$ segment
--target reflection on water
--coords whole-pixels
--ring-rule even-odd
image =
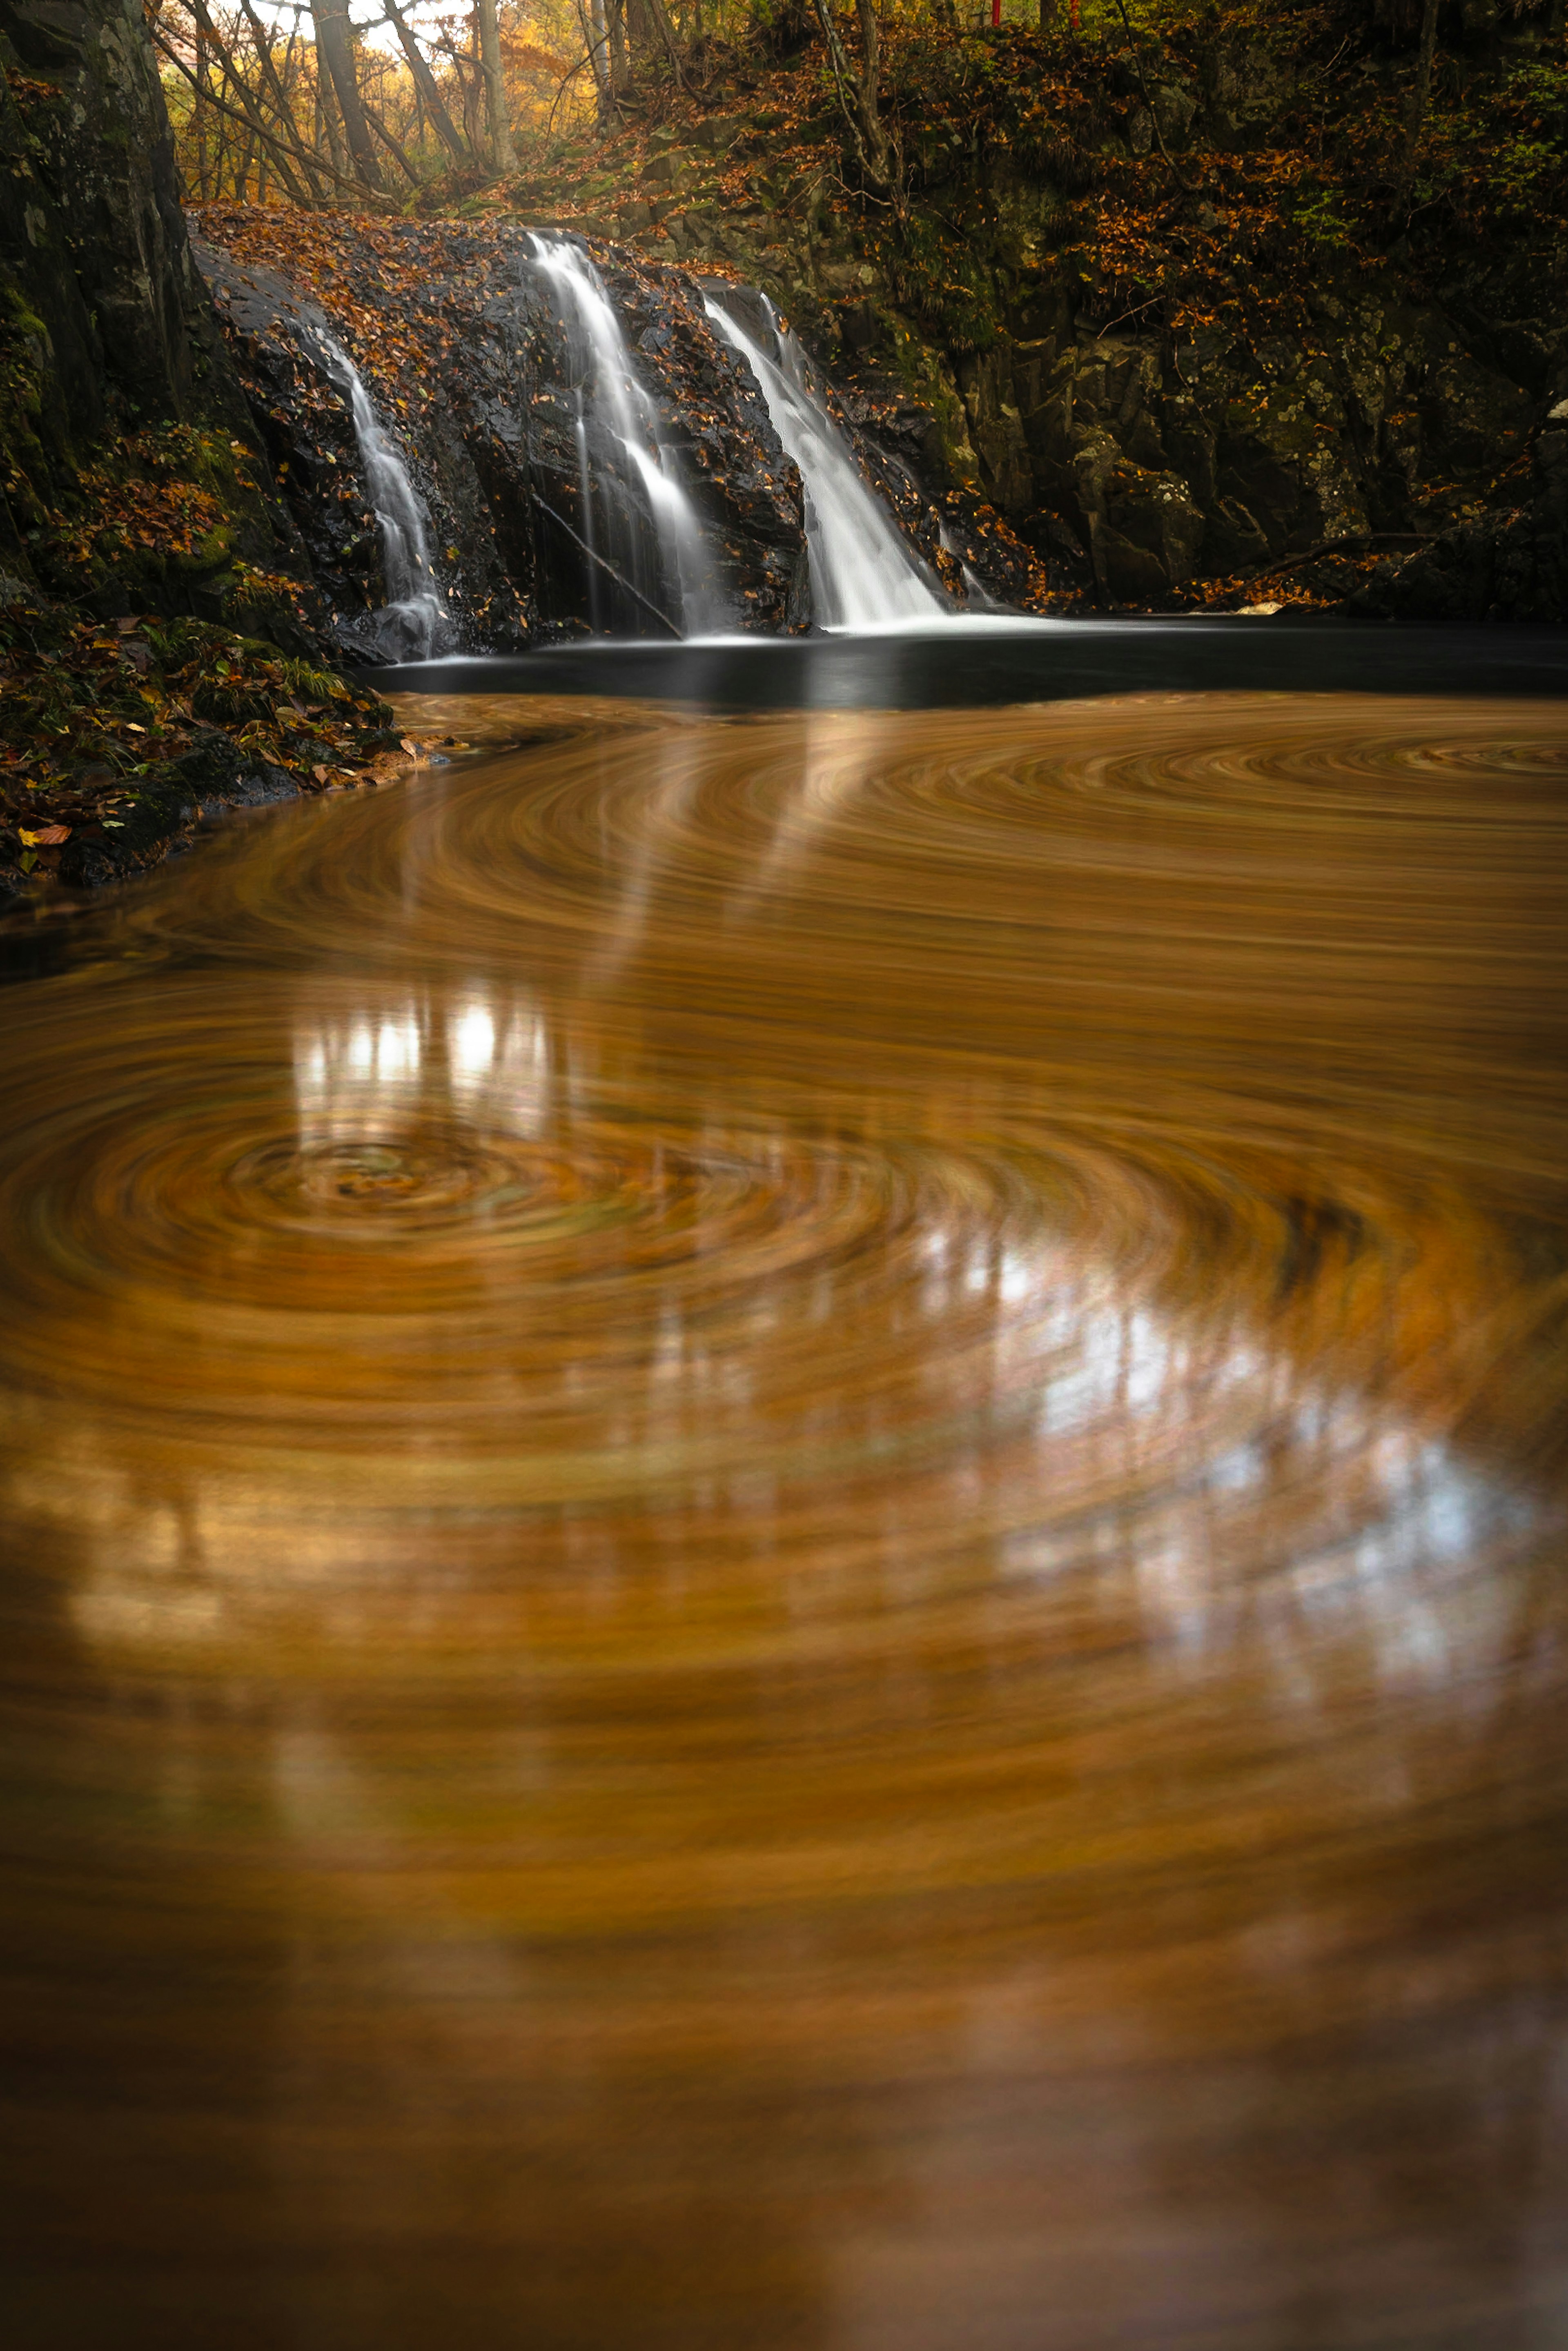
[[[394,1138],[425,1097],[439,1091],[444,1113],[532,1136],[542,1132],[549,1108],[549,1042],[543,1016],[523,991],[511,991],[502,1004],[480,984],[465,998],[459,994],[438,1006],[413,998],[338,1023],[302,1020],[293,1045],[298,1149],[363,1141],[384,1128]]]
[[[1,1166],[5,1755],[7,2267],[27,2343],[913,2346],[1552,2345],[1568,2305],[1562,1529],[1564,727],[1552,709],[1256,697],[896,717],[823,714],[743,722],[559,705],[556,741],[268,825],[78,924],[69,967],[16,992]],[[509,712],[454,704],[449,731],[476,737]]]

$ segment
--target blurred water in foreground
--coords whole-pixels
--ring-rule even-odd
[[[575,697],[423,702],[411,716],[501,747],[382,793],[272,817],[65,926],[55,975],[12,988],[0,1151],[0,1424],[4,2266],[12,2345],[566,2351],[1296,2351],[1338,2346],[1549,2351],[1568,2325],[1568,1586],[1563,1572],[1568,726],[1563,704],[1272,692],[897,712],[834,707],[738,716]]]

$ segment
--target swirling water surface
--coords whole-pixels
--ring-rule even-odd
[[[1386,2346],[1545,2351],[1568,2340],[1568,1585],[1563,1581],[1568,734],[1561,705],[1220,695],[962,712],[715,717],[570,701],[438,707],[450,732],[507,746],[382,793],[269,818],[74,924],[51,975],[9,989],[0,1165],[4,2082],[0,2174],[9,2342],[24,2346],[522,2346],[539,2351],[1067,2351]]]

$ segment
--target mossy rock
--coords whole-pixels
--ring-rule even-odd
[[[188,827],[193,814],[187,788],[172,771],[181,763],[170,763],[137,779],[134,797],[123,803],[119,827],[112,837],[95,841],[77,835],[66,846],[60,856],[59,878],[68,888],[96,888],[128,876],[141,867],[157,861]]]

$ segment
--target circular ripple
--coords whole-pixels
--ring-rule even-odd
[[[41,1793],[6,1817],[37,1887],[64,1849],[89,1861],[35,1930],[51,1988],[101,1949],[135,1992],[120,2012],[92,1980],[92,2078],[183,2083],[178,2134],[144,2134],[204,2214],[203,2275],[277,2278],[288,2338],[398,2343],[405,2312],[460,2339],[772,2341],[781,2236],[837,2298],[791,2339],[1081,2351],[1087,2309],[1109,2343],[1450,2342],[1456,2262],[1506,2331],[1541,2283],[1499,2284],[1490,2219],[1463,2241],[1466,2181],[1498,2176],[1498,2033],[1550,2077],[1542,1907],[1562,1839],[1563,1106],[1554,1051],[1565,987],[1561,723],[1532,711],[1165,700],[1129,707],[712,724],[650,713],[372,801],[299,811],[82,923],[77,968],[14,997],[0,1155],[0,1479],[16,1568],[1,1590],[16,1751]],[[1448,2153],[1439,2239],[1390,2221],[1384,2266],[1366,2245],[1435,2147]],[[196,2176],[243,2114],[264,2153],[252,2201]],[[1300,2238],[1301,2183],[1341,2143],[1355,2166]],[[392,2245],[396,2288],[355,2335],[356,2294]],[[243,2010],[270,1935],[285,1988]],[[1090,2281],[1058,2243],[1117,2249]],[[1520,2091],[1517,2145],[1539,2147],[1545,2121]],[[173,1990],[152,2041],[153,1949]],[[713,2245],[753,2249],[719,2291]],[[1325,2242],[1351,2283],[1325,2304]],[[677,2249],[648,2288],[647,2236]]]

